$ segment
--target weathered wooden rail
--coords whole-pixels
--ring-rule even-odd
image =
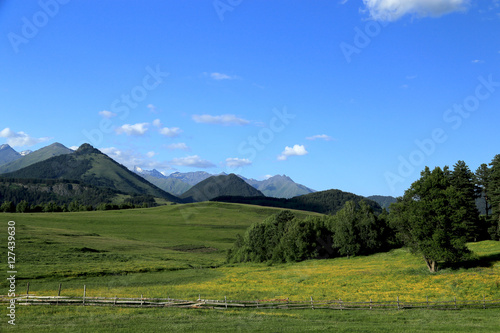
[[[424,309],[447,310],[500,308],[500,300],[488,300],[484,298],[477,300],[459,300],[455,298],[449,301],[403,301],[399,299],[392,301],[378,301],[356,302],[341,300],[315,300],[311,297],[308,301],[292,301],[288,299],[278,299],[256,300],[252,301],[244,300],[215,300],[199,298],[195,300],[187,300],[168,298],[151,298],[141,297],[135,298],[113,297],[99,297],[41,296],[31,295],[19,295],[15,297],[16,305],[23,305],[32,306],[43,305],[66,306],[70,305],[89,306],[142,307],[146,308],[159,307],[192,308],[219,309],[236,308],[271,309],[321,309],[344,310],[378,310]],[[0,296],[0,303],[6,303],[13,299],[6,296]]]

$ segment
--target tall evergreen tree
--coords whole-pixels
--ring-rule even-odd
[[[455,262],[466,258],[469,253],[466,244],[467,225],[463,220],[464,210],[461,206],[461,194],[451,183],[451,175],[447,166],[442,169],[437,167],[431,172],[427,166],[421,174],[421,178],[411,185],[402,198],[398,198],[398,202],[391,206],[391,221],[400,238],[411,251],[422,255],[431,273],[436,271],[438,261]]]
[[[500,153],[494,157],[494,158],[490,164],[491,168],[491,172],[489,182],[489,193],[492,210],[492,218],[493,226],[490,230],[490,235],[495,239],[500,239]]]
[[[478,168],[475,173],[476,181],[478,188],[478,196],[484,199],[484,206],[486,217],[488,217],[491,209],[491,206],[489,202],[489,185],[491,170],[486,163],[482,163]]]
[[[464,161],[458,161],[454,166],[454,168],[451,174],[451,183],[459,193],[459,197],[456,199],[459,201],[461,217],[467,228],[467,237],[468,241],[475,241],[479,235],[479,213],[475,201],[478,191],[476,186],[475,175],[471,171]]]

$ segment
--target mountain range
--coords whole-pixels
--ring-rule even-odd
[[[164,199],[173,202],[181,202],[180,199],[160,189],[126,168],[98,150],[88,144],[83,144],[74,152],[58,155],[30,165],[19,170],[13,172],[2,174],[2,177],[12,179],[25,179],[76,180],[86,184],[98,187],[110,189],[124,194],[133,195],[141,195],[151,196]],[[26,157],[36,153],[35,152]]]
[[[57,198],[59,202],[64,195],[68,199],[72,194],[81,195],[83,188],[90,193],[96,193],[94,188],[105,189],[105,192],[99,192],[99,199],[106,195],[114,197],[113,202],[119,197],[123,200],[123,196],[149,196],[176,203],[211,200],[217,197],[253,197],[267,205],[287,206],[286,200],[293,198],[301,198],[293,201],[293,206],[301,205],[309,209],[315,204],[309,203],[321,201],[320,207],[314,210],[328,212],[337,209],[338,205],[346,200],[363,198],[358,196],[352,197],[339,190],[317,192],[303,185],[295,183],[291,178],[285,175],[276,175],[264,180],[257,180],[234,174],[228,175],[224,173],[214,175],[204,171],[189,172],[185,173],[175,172],[169,175],[165,175],[156,170],[146,170],[136,167],[131,171],[88,144],[84,144],[74,151],[59,143],[55,143],[33,152],[17,152],[7,144],[0,146],[0,182],[2,186],[0,201],[5,200],[5,193],[20,199],[27,190],[27,197],[34,198],[39,191],[38,198]],[[368,197],[383,207],[387,207],[396,198],[380,196]],[[52,197],[43,194],[51,191],[54,189]],[[312,194],[319,193],[317,198]],[[20,189],[13,192],[12,188]],[[71,188],[78,189],[73,192]],[[41,178],[46,182],[40,182]]]
[[[226,173],[212,174],[202,171],[182,173],[176,172],[166,176],[156,170],[144,170],[136,166],[133,171],[140,175],[153,184],[166,191],[175,195],[180,196],[193,186],[213,176],[226,175]],[[277,175],[261,181],[237,175],[247,183],[264,194],[265,196],[281,198],[290,198],[315,192],[316,191],[303,185],[295,183],[291,178],[285,175]]]
[[[2,174],[16,171],[31,165],[48,159],[52,157],[61,155],[66,154],[70,154],[74,152],[74,151],[70,149],[59,143],[54,143],[33,152],[23,155],[14,151],[11,147],[7,145],[1,146],[8,146],[8,148],[0,149],[0,174]],[[4,163],[1,163],[1,161],[6,159],[5,156],[12,156],[12,152],[8,152],[10,147],[10,151],[13,151],[19,156]],[[5,153],[4,150],[8,150]]]

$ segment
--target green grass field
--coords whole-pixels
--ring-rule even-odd
[[[0,323],[0,328],[5,328],[2,332],[100,332],[379,332],[383,333],[390,332],[499,332],[498,310],[436,311],[429,310],[375,311],[297,310],[278,311],[272,310],[260,311],[250,310],[219,310],[114,308],[104,307],[84,307],[80,306],[58,307],[33,306],[19,309],[16,327],[6,327],[4,322]]]
[[[251,223],[262,220],[278,209],[232,204],[202,203],[189,205],[176,205],[134,210],[68,213],[0,214],[0,238],[7,239],[7,221],[16,220],[16,245],[17,293],[26,293],[26,283],[30,282],[30,295],[56,295],[60,282],[62,286],[62,295],[81,296],[84,283],[87,287],[87,296],[169,297],[193,299],[201,294],[202,298],[255,300],[282,297],[296,300],[341,298],[348,301],[393,300],[399,296],[402,301],[440,300],[463,299],[500,299],[500,242],[489,241],[469,244],[479,259],[460,266],[444,268],[436,274],[430,274],[421,259],[401,249],[369,256],[306,261],[301,263],[277,265],[255,264],[224,265],[226,250],[231,247],[237,233],[242,234]],[[224,311],[169,309],[136,309],[89,307],[33,307],[18,307],[18,329],[22,331],[112,331],[110,323],[118,323],[131,331],[144,330],[214,331],[297,331],[318,331],[322,330],[361,331],[496,331],[500,328],[500,310],[433,311],[423,310],[384,311],[266,310],[230,310]],[[2,242],[1,254],[6,259],[6,243]],[[5,291],[7,286],[6,279],[1,279],[0,288]],[[0,328],[8,324],[5,315]],[[297,212],[303,216],[315,213]]]

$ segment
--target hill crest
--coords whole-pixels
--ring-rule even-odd
[[[57,142],[39,149],[35,151],[20,157],[10,162],[0,166],[0,174],[14,172],[21,169],[56,156],[67,154],[73,154],[74,151]]]
[[[212,176],[200,182],[191,188],[180,197],[187,202],[194,202],[207,201],[215,198],[221,196],[259,197],[264,197],[264,194],[256,189],[234,174],[230,174],[228,175]]]
[[[107,188],[127,194],[144,195],[148,195],[165,199],[174,202],[181,202],[180,199],[160,189],[93,147],[88,144],[84,144],[73,154],[67,154],[56,156],[2,176],[11,178],[52,179],[59,179],[76,180],[90,185]]]

